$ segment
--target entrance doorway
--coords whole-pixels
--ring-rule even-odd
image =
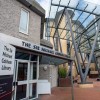
[[[12,100],[27,100],[25,99],[31,100],[32,98],[32,100],[37,98],[38,97],[37,92],[37,87],[38,73],[38,60],[36,61],[20,60],[16,60],[15,63],[16,63],[15,66],[16,64],[15,68],[14,81],[14,99]]]

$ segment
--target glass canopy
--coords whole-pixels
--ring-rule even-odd
[[[78,45],[78,41],[80,40],[79,47],[81,50],[81,52],[89,53],[93,44],[94,38],[97,31],[98,24],[99,24],[98,22],[100,18],[100,5],[98,5],[82,0],[51,0],[51,3],[48,17],[47,18],[47,28],[46,37],[58,38],[59,35],[59,37],[60,39],[69,40],[67,41],[72,41],[70,31],[68,24],[67,18],[65,16],[66,14],[66,10],[68,11],[71,21],[73,32],[74,34],[75,32],[74,38],[75,36],[75,41]],[[100,33],[99,33],[96,44],[95,51],[98,51],[100,48]],[[57,37],[56,33],[58,32],[59,34]],[[65,22],[63,22],[64,18],[65,18]]]

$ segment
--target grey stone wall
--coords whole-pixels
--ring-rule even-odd
[[[48,67],[48,65],[44,64],[41,64],[39,67],[39,79],[48,80],[50,83],[50,67]],[[44,70],[44,67],[47,66],[47,68],[47,70]]]
[[[51,83],[51,87],[56,87],[58,83],[57,84],[58,74],[58,67],[57,67],[53,65],[49,65],[43,64],[41,66],[40,64],[39,71],[39,79],[47,80]],[[47,70],[44,70],[44,66],[47,66]]]
[[[51,77],[51,87],[56,87],[58,84],[58,66],[50,66],[51,72],[50,70],[51,75],[50,73]]]
[[[41,17],[35,13],[30,10],[26,7],[17,1],[15,0],[0,0],[0,33],[2,33],[13,36],[14,37],[15,37],[28,41],[38,44],[40,44],[40,33],[41,21]],[[22,8],[27,9],[25,10],[29,11],[29,25],[28,34],[30,35],[26,35],[24,34],[19,32],[19,28],[20,18],[21,10]]]

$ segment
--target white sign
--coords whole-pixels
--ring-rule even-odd
[[[7,44],[0,40],[0,75],[12,75],[13,73],[14,66],[15,54],[15,48],[12,46],[8,44]]]

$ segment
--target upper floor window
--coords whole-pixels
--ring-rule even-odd
[[[21,13],[20,20],[19,32],[21,32],[25,34],[28,34],[28,30],[29,18],[29,12],[23,9],[21,9]]]

